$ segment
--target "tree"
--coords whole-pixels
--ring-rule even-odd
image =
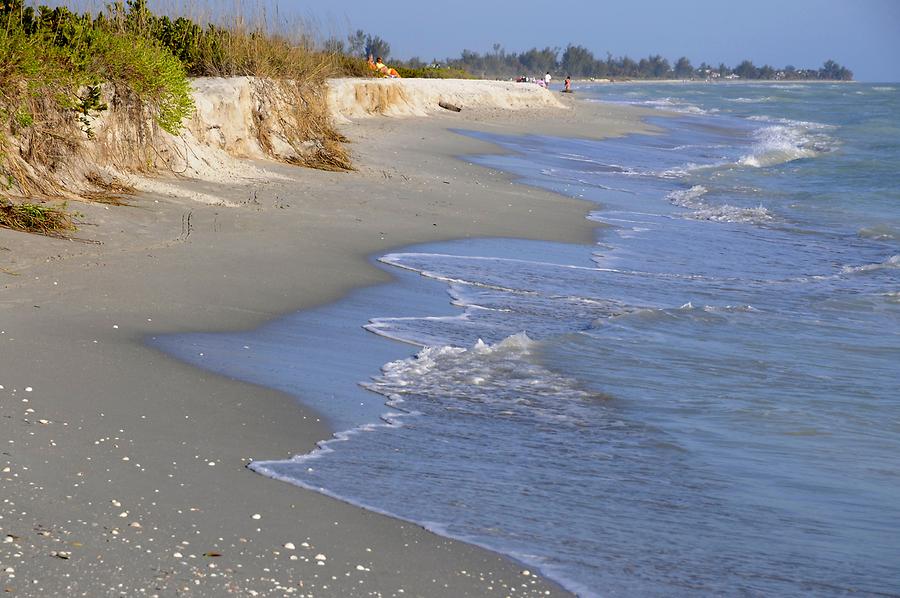
[[[676,63],[674,70],[676,78],[683,79],[693,78],[694,73],[694,69],[689,59],[685,57],[680,57]]]
[[[659,55],[652,55],[645,59],[641,59],[638,65],[639,74],[643,77],[652,78],[664,78],[670,74],[671,68],[668,60]]]
[[[591,76],[595,74],[597,61],[592,53],[584,47],[569,45],[566,49],[562,56],[561,67],[567,74],[578,76]]]
[[[833,80],[852,80],[853,76],[853,72],[840,65],[833,60],[828,60],[818,72],[818,76],[820,79]]]
[[[776,70],[770,65],[766,64],[758,69],[757,78],[769,80],[774,78],[776,74]]]
[[[734,73],[740,77],[746,79],[754,79],[758,78],[758,70],[750,60],[744,60],[734,69]]]
[[[553,48],[547,47],[541,50],[533,48],[520,55],[519,60],[522,65],[528,72],[537,73],[541,73],[555,69],[557,65],[558,48]]]
[[[384,59],[387,59],[390,53],[390,44],[378,36],[367,35],[365,45],[365,56],[371,55],[374,57],[380,57]]]
[[[359,29],[349,34],[347,39],[348,45],[348,53],[351,55],[361,56],[365,57],[366,41],[367,37],[365,31]]]

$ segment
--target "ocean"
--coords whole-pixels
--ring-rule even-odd
[[[293,393],[342,431],[309,456],[252,463],[253,470],[513,556],[582,596],[780,595],[900,595],[900,183],[900,84],[586,84],[575,89],[579,98],[659,108],[648,121],[657,131],[602,141],[457,132],[496,143],[506,154],[460,158],[514,176],[519,182],[594,202],[595,245],[478,239],[410,247],[373,257],[397,282],[357,291],[333,305],[288,316],[247,333],[158,336],[149,343],[199,366]]]

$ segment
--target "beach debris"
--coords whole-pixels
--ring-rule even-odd
[[[64,551],[51,551],[49,556],[65,560],[69,560],[71,557],[71,553]]]
[[[326,555],[319,553],[321,554],[318,554],[314,557],[316,561],[323,562],[327,560],[327,559]]]
[[[130,524],[130,527],[138,529],[142,528],[142,526],[139,522],[135,521]]]
[[[444,101],[439,101],[438,104],[440,107],[450,111],[457,112],[461,112],[462,108],[454,104]]]
[[[296,549],[294,544],[290,542],[288,542],[283,545],[283,547],[287,550],[294,550]]]
[[[210,551],[203,553],[204,558],[205,557],[213,558],[217,558],[222,556],[222,553],[214,551]]]
[[[254,520],[259,520],[261,519],[261,515],[257,513],[255,514],[254,514],[250,517]]]

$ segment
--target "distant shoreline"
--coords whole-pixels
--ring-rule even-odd
[[[817,79],[803,80],[746,79],[712,80],[686,79],[588,79],[572,79],[573,83],[635,84],[690,84],[694,83],[698,84],[705,83],[718,85],[722,84],[731,85],[760,84],[779,84],[784,85],[799,84],[857,84],[862,82],[854,80],[849,81],[839,80],[821,80]]]

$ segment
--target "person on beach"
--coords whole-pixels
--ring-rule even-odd
[[[550,73],[551,72],[547,71],[544,77],[544,83],[546,88],[549,89],[550,87],[550,83],[552,78]]]
[[[568,93],[572,93],[571,86],[571,75],[567,75],[567,76],[564,83],[564,92]]]
[[[389,67],[383,63],[382,57],[379,56],[375,63],[375,70],[381,74],[386,77],[393,78],[401,78],[398,72],[393,68]]]

